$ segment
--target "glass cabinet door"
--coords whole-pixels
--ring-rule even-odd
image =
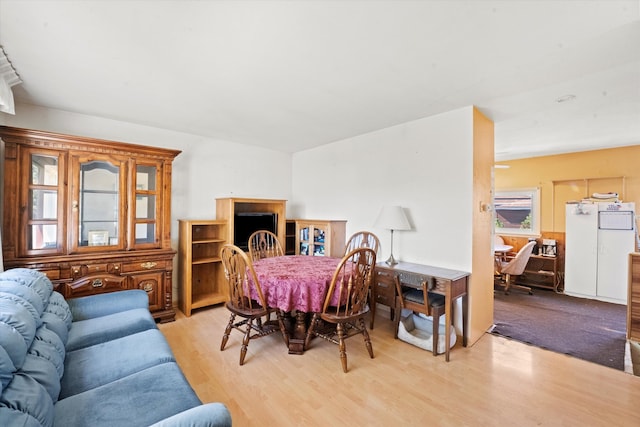
[[[299,255],[309,255],[310,247],[309,237],[310,231],[310,227],[301,227],[299,231]]]
[[[74,173],[73,179],[73,194],[72,207],[74,238],[71,249],[83,251],[102,250],[106,247],[123,248],[123,233],[124,215],[122,198],[124,193],[125,173],[125,163],[116,159],[86,159],[74,156],[72,169]]]
[[[64,243],[64,229],[62,222],[64,218],[63,195],[63,185],[64,157],[61,153],[53,151],[25,151],[23,158],[23,170],[29,173],[28,188],[21,205],[27,207],[27,213],[24,238],[20,240],[20,254],[29,255],[49,253],[59,253],[63,251]]]
[[[324,227],[320,227],[313,225],[305,225],[300,225],[298,240],[299,244],[298,253],[302,255],[325,256],[325,241],[326,231]]]
[[[313,256],[325,256],[325,242],[326,230],[322,228],[318,227],[313,227]]]
[[[159,165],[155,164],[146,164],[138,163],[131,168],[136,172],[133,180],[135,187],[135,193],[133,203],[130,204],[133,208],[131,213],[132,217],[130,222],[133,228],[130,233],[133,237],[132,246],[136,248],[153,247],[158,247],[160,243],[158,219],[160,218],[160,190],[162,186],[160,182]]]

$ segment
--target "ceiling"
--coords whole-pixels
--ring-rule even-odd
[[[24,83],[13,87],[17,105],[25,103],[285,151],[295,152],[474,104],[495,123],[496,160],[502,160],[568,152],[640,144],[640,1],[462,1],[56,1],[26,1],[0,0],[0,43]],[[556,102],[565,95],[575,96],[568,102]]]

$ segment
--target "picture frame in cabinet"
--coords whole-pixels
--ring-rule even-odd
[[[109,232],[105,230],[98,231],[88,231],[88,246],[106,246],[110,244],[109,236]]]

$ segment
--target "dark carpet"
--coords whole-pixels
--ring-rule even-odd
[[[569,296],[542,289],[534,289],[533,295],[513,289],[508,296],[503,291],[496,288],[494,295],[494,327],[492,333],[556,352],[565,354],[620,370],[624,370],[626,335],[626,306],[594,300]]]

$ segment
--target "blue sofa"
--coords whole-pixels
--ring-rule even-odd
[[[92,426],[158,426],[231,426],[231,417],[226,407],[220,403],[202,404],[182,373],[167,342],[148,311],[148,296],[139,289],[66,300],[54,290],[52,284],[44,274],[31,269],[11,269],[0,274],[0,426]]]

